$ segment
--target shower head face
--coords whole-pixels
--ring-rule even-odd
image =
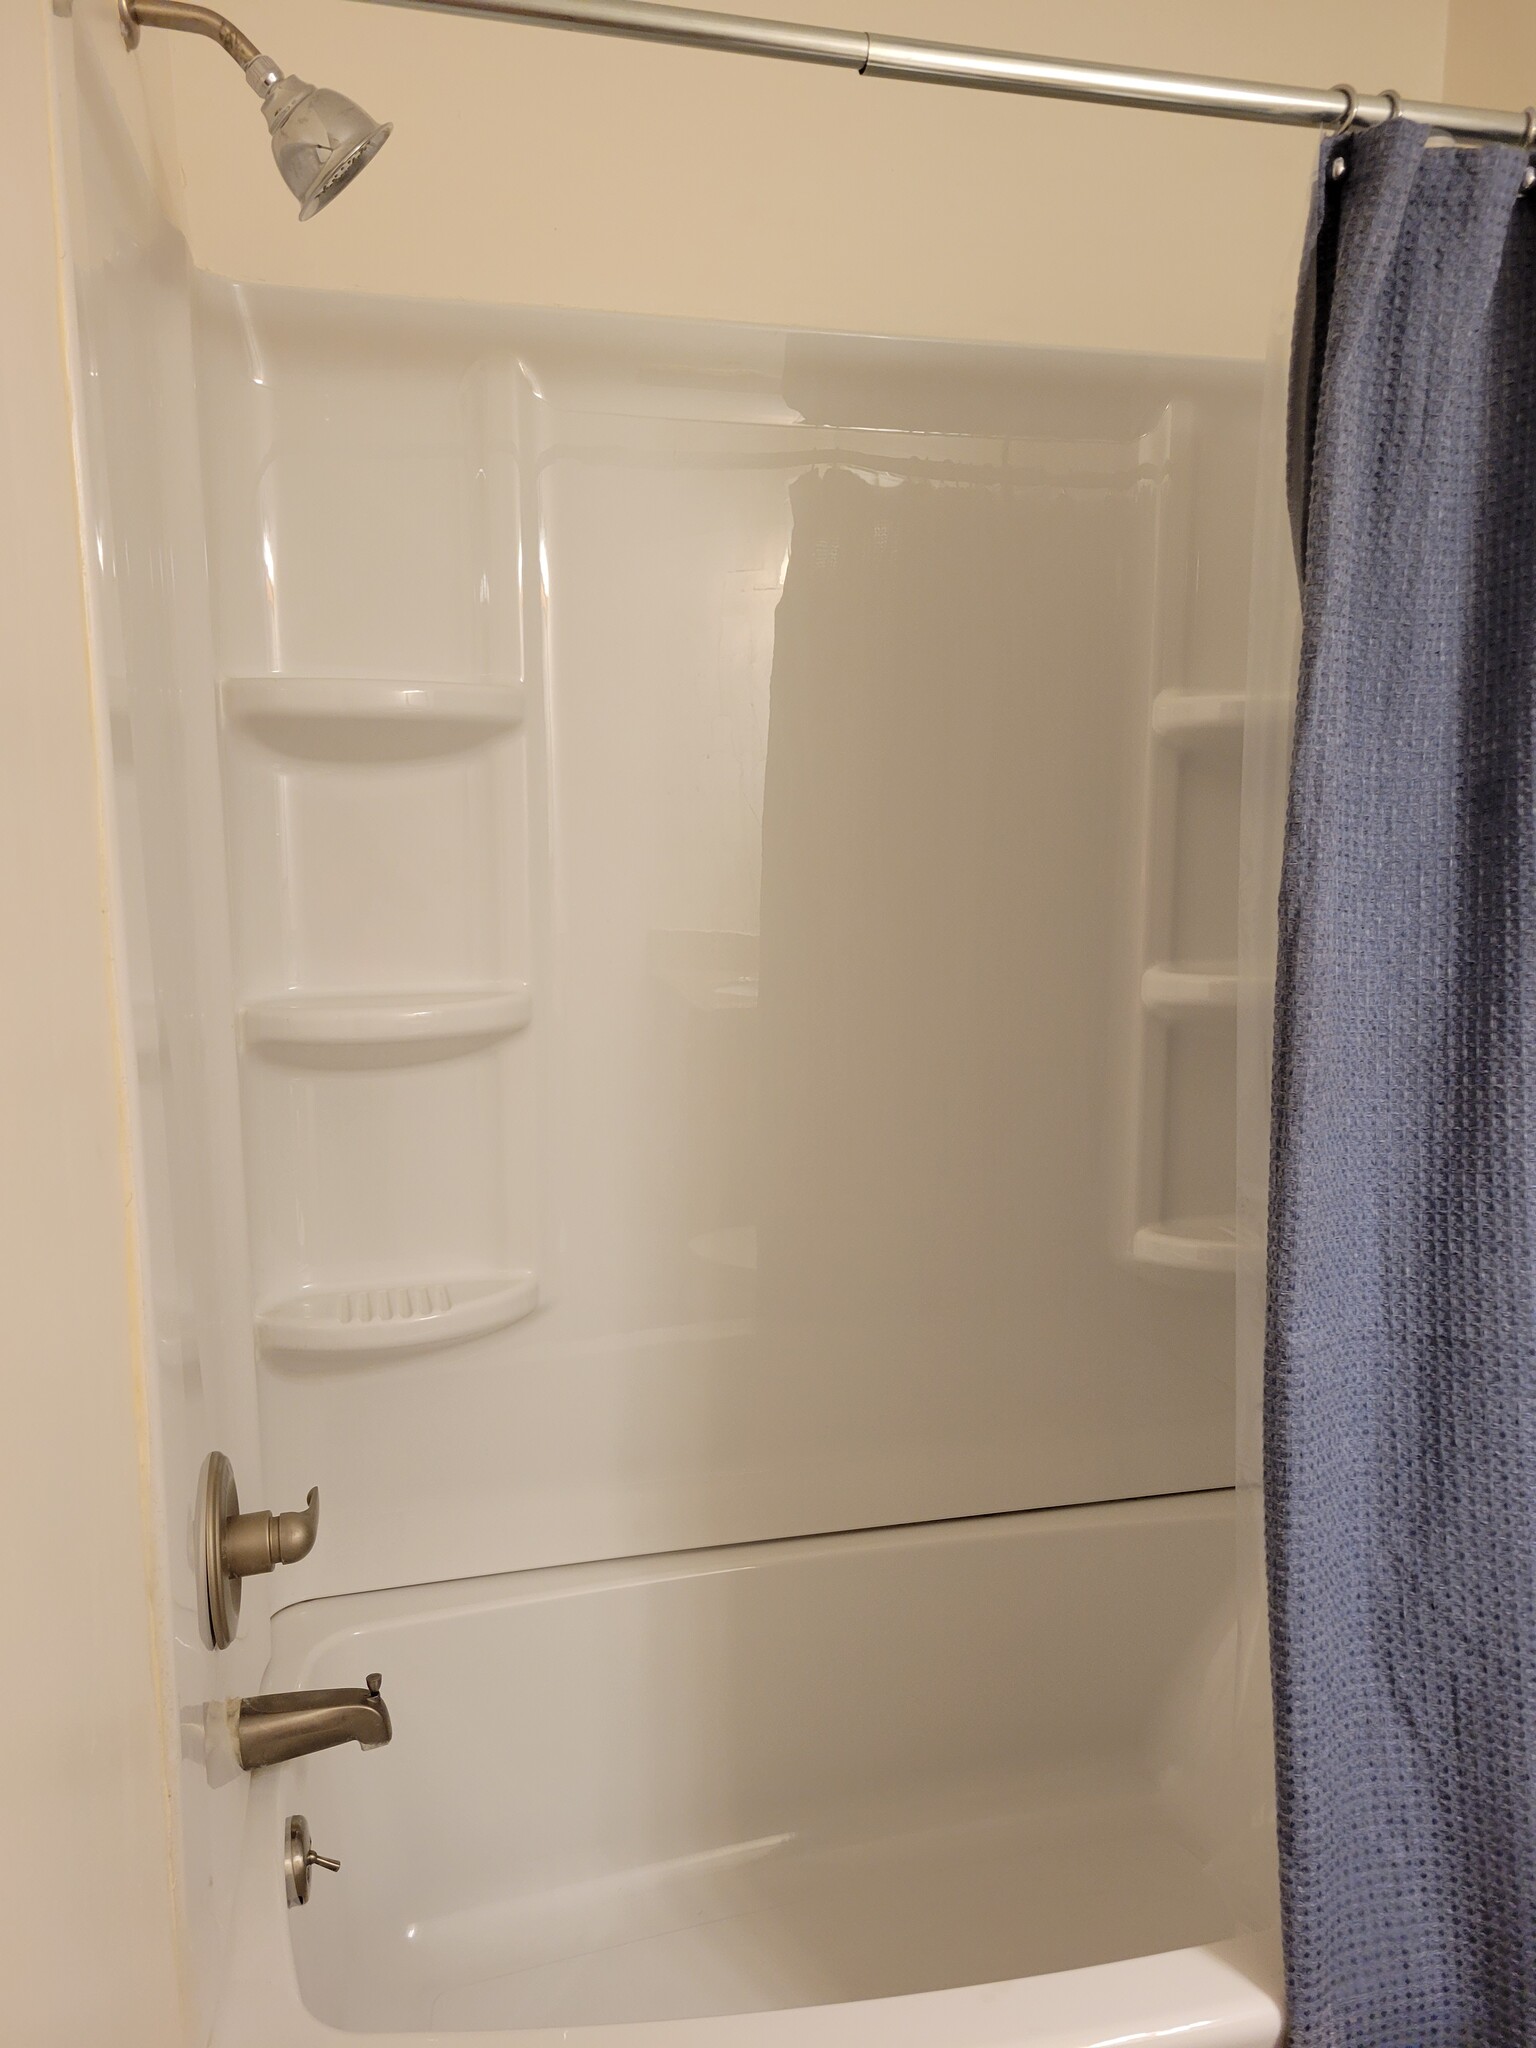
[[[300,204],[300,221],[308,221],[345,188],[373,158],[392,132],[390,123],[380,124],[344,94],[278,73],[268,59],[260,58],[246,70],[252,84],[263,96],[263,110],[271,136],[274,157],[283,179]]]

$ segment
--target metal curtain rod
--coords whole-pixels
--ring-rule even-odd
[[[369,0],[369,4],[409,7],[424,12],[485,18],[742,55],[768,57],[847,69],[872,77],[1322,129],[1383,124],[1397,114],[1459,139],[1536,145],[1536,114],[1407,101],[1392,93],[1356,94],[1350,87],[1310,88],[1075,62],[658,4],[658,0]]]

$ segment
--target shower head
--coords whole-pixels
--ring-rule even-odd
[[[189,0],[118,0],[120,22],[128,49],[136,48],[142,27],[174,28],[215,39],[238,64],[261,101],[278,170],[300,205],[300,221],[308,221],[344,189],[373,158],[391,133],[391,123],[380,124],[347,96],[287,74],[224,16]]]
[[[351,99],[334,90],[312,86],[296,76],[283,74],[270,58],[259,54],[245,70],[250,85],[260,94],[278,170],[300,204],[300,221],[310,220],[357,176],[390,136],[392,123],[379,124]]]

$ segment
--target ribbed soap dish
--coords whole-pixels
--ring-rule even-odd
[[[435,1346],[487,1334],[522,1318],[538,1304],[537,1277],[530,1270],[507,1273],[333,1290],[308,1289],[257,1315],[257,1335],[265,1350],[293,1353],[377,1353]]]

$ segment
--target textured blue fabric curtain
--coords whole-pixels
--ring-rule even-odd
[[[1293,500],[1303,574],[1303,652],[1280,918],[1265,1417],[1268,1542],[1288,1991],[1294,2048],[1524,2048],[1536,2039],[1536,785],[1536,196],[1519,196],[1524,160],[1515,150],[1430,148],[1424,130],[1400,121],[1325,149],[1299,309],[1292,406]]]

